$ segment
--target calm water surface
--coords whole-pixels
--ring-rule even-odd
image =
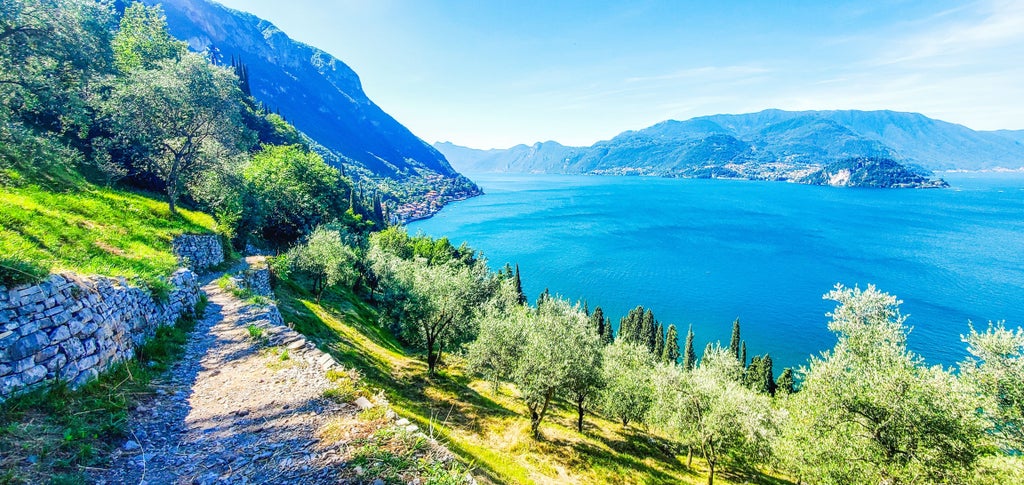
[[[541,175],[471,175],[487,194],[446,208],[432,219],[411,223],[409,231],[449,237],[455,245],[463,241],[483,252],[494,270],[508,262],[519,263],[528,296],[533,300],[544,288],[571,299],[586,299],[591,309],[599,305],[615,320],[637,304],[652,308],[658,321],[676,324],[683,338],[687,326],[693,324],[698,353],[707,341],[728,341],[732,321],[739,316],[749,356],[771,353],[777,374],[782,367],[803,365],[807,357],[835,345],[824,314],[835,306],[821,297],[838,282],[848,286],[873,284],[903,300],[902,312],[909,315],[909,346],[932,363],[953,365],[966,354],[959,336],[967,332],[969,320],[982,327],[990,320],[1005,320],[1016,327],[1024,322],[1024,174],[1000,175],[946,174],[953,188],[944,190],[883,190],[816,187],[773,182]]]

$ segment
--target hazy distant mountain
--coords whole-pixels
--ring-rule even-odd
[[[416,136],[371,101],[363,91],[358,75],[344,63],[323,51],[291,39],[272,24],[253,15],[228,8],[208,0],[145,0],[147,4],[161,4],[166,14],[169,29],[174,36],[187,41],[193,50],[209,50],[217,61],[228,65],[234,58],[247,65],[252,95],[272,110],[277,110],[289,121],[319,144],[348,159],[347,163],[364,167],[375,176],[389,178],[400,182],[415,181],[420,192],[436,189],[442,191],[453,186],[475,189],[474,185],[452,168],[442,154]]]
[[[893,167],[888,164],[857,164],[858,160],[892,160],[914,173],[927,174],[929,170],[1011,168],[1024,167],[1024,145],[1014,139],[1020,132],[977,132],[963,126],[932,119],[919,114],[887,111],[814,111],[797,112],[767,110],[753,114],[705,116],[684,121],[666,121],[639,131],[629,131],[587,147],[566,147],[553,142],[530,146],[521,145],[505,150],[458,150],[452,145],[436,145],[457,168],[469,171],[624,174],[639,174],[696,177],[733,177],[815,183],[836,178],[824,177],[826,167],[845,164],[869,171],[882,170],[891,176]],[[909,180],[902,176],[881,177],[900,185]]]
[[[997,130],[988,132],[1002,137],[1007,138],[1020,144],[1024,144],[1024,130]]]

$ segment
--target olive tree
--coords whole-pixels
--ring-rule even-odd
[[[782,463],[797,477],[814,477],[819,483],[936,483],[959,482],[970,472],[978,456],[978,444],[984,433],[978,410],[980,404],[976,396],[951,373],[937,366],[927,368],[921,358],[906,349],[907,332],[897,299],[870,286],[865,290],[838,286],[824,297],[838,302],[828,326],[839,338],[833,349],[811,359],[805,370],[801,391],[784,400],[790,416],[780,443]]]
[[[979,332],[971,326],[970,333],[962,338],[968,345],[969,358],[961,364],[961,375],[966,384],[971,386],[984,398],[983,408],[985,416],[990,422],[992,431],[1003,448],[1019,452],[1024,450],[1024,328],[1007,329],[1004,322],[990,323],[984,332]]]
[[[770,444],[777,432],[778,420],[767,396],[759,395],[741,383],[742,367],[732,350],[716,346],[706,352],[697,368],[689,372],[675,365],[661,365],[655,373],[654,399],[647,421],[664,431],[691,450],[697,449],[709,467],[708,484],[712,485],[717,468],[723,461],[735,466],[746,466],[767,463],[771,457]]]
[[[327,226],[321,226],[316,228],[304,243],[295,246],[286,254],[291,268],[309,279],[318,304],[326,289],[339,286],[353,287],[359,274],[354,267],[359,258],[355,247],[345,240],[347,235],[344,229]]]
[[[631,422],[643,421],[651,405],[652,379],[655,362],[653,357],[646,347],[636,344],[628,343],[621,339],[616,339],[612,345],[605,346],[603,356],[602,379],[605,384],[600,396],[600,407],[604,413],[617,419],[626,427]]]
[[[222,157],[250,144],[253,136],[240,122],[242,93],[237,85],[237,77],[226,69],[213,66],[200,54],[186,53],[177,58],[156,61],[153,69],[135,69],[120,78],[114,85],[106,110],[114,129],[125,148],[135,156],[147,173],[163,183],[170,211],[176,212],[176,205],[186,180]]]

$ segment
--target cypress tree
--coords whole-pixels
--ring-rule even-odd
[[[670,324],[668,327],[664,348],[661,358],[662,361],[676,365],[678,364],[679,354],[679,346],[677,329],[674,324]],[[692,346],[692,338],[689,338],[690,345]]]
[[[746,368],[747,356],[747,347],[745,341],[743,341],[741,347],[741,357],[740,361],[742,366]]]
[[[749,366],[745,370],[743,376],[743,384],[757,392],[762,392],[763,385],[761,367],[761,356],[752,356]]]
[[[776,393],[791,394],[796,392],[792,369],[790,368],[785,368],[780,375],[776,383]]]
[[[761,381],[763,382],[764,390],[770,395],[774,396],[776,391],[776,386],[773,373],[773,363],[769,354],[766,354],[762,360],[761,365]]]
[[[583,303],[583,311],[584,315],[588,316],[589,318],[590,314],[587,300],[584,300]]]
[[[655,355],[656,339],[656,325],[653,313],[649,308],[644,312],[643,316],[640,336],[642,340],[641,343],[647,346],[649,352],[653,355]]]
[[[605,317],[604,332],[602,335],[603,340],[606,345],[610,345],[614,342],[615,336],[610,317]]]
[[[656,330],[654,350],[653,354],[656,360],[660,359],[663,356],[665,347],[665,339],[663,325],[659,322],[656,326]]]
[[[523,290],[520,273],[518,263],[515,266],[515,277],[514,275],[515,288],[518,294],[519,304],[524,305],[527,301],[526,296]]]
[[[684,348],[683,361],[684,370],[691,371],[694,369],[696,362],[696,358],[694,348],[694,334],[692,329],[692,325],[690,325],[686,339]]]
[[[600,306],[596,306],[594,312],[590,315],[590,319],[592,326],[596,331],[598,335],[603,339],[606,331],[605,328],[605,318],[602,310]]]
[[[550,299],[550,292],[548,288],[545,288],[544,290],[539,296],[536,302],[536,306],[539,308],[545,302]]]
[[[741,359],[740,358],[740,324],[738,317],[733,323],[732,332],[730,342],[730,349],[737,360]]]

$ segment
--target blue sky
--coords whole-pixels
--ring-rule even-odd
[[[631,129],[640,129],[660,121],[723,113],[743,113],[769,109],[889,109],[915,112],[978,129],[1024,129],[1024,0],[999,0],[972,2],[937,0],[707,2],[685,1],[593,1],[291,0],[221,0],[223,4],[268,19],[293,38],[326,50],[358,72],[366,92],[378,105],[428,142],[447,141],[478,148],[507,147],[515,144],[551,140],[571,145],[587,145]]]

